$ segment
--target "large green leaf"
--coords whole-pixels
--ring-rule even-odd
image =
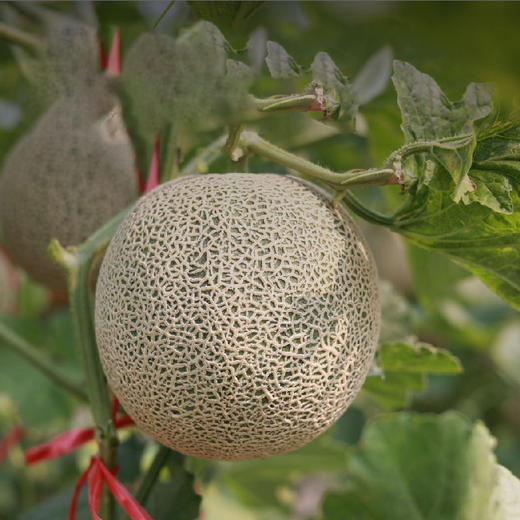
[[[430,161],[428,166],[435,170],[427,174],[425,157],[413,157],[403,165],[403,172],[410,177],[418,176],[421,183],[429,184],[437,169],[444,168],[452,177],[454,185],[450,193],[453,199],[457,202],[468,192],[475,190],[467,174],[472,164],[472,156],[476,141],[473,124],[485,118],[492,112],[491,96],[486,87],[473,83],[469,85],[461,101],[457,102],[450,102],[435,81],[429,76],[420,72],[410,64],[395,60],[393,80],[398,96],[398,101],[403,119],[402,129],[407,143],[425,142],[430,144]],[[417,173],[418,168],[423,170]]]
[[[393,80],[398,96],[398,101],[403,117],[403,123],[402,128],[406,138],[406,142],[422,141],[456,136],[472,132],[473,122],[488,116],[492,109],[491,100],[488,90],[481,85],[472,83],[468,87],[461,101],[457,102],[450,102],[433,78],[419,71],[409,63],[395,60]]]
[[[480,278],[493,290],[514,307],[520,307],[520,123],[495,124],[484,127],[474,124],[490,113],[491,107],[487,90],[476,85],[470,85],[461,102],[450,103],[435,82],[409,65],[396,62],[394,78],[403,117],[403,128],[408,144],[403,149],[403,175],[410,192],[410,199],[395,213],[393,228],[420,246],[448,255]],[[418,145],[418,153],[409,153],[410,148]]]
[[[251,77],[249,69],[244,63],[228,60],[229,46],[222,34],[215,25],[204,21],[196,24],[175,39],[158,33],[144,33],[134,43],[125,56],[120,83],[124,116],[130,134],[136,145],[142,169],[147,168],[155,137],[159,132],[164,133],[166,127],[173,127],[172,135],[179,136],[227,125],[246,104],[249,84]]]
[[[329,493],[324,500],[323,515],[326,520],[344,520],[348,518],[359,520],[511,520],[520,516],[519,502],[513,496],[520,483],[499,466],[492,451],[494,440],[482,424],[472,425],[460,415],[450,412],[439,416],[433,416],[405,413],[389,415],[373,422],[365,429],[358,451],[353,457],[349,476],[343,483],[343,489]]]
[[[325,435],[297,450],[286,454],[270,457],[264,460],[255,460],[234,462],[220,465],[221,472],[217,475],[217,479],[225,484],[228,489],[243,503],[254,508],[277,507],[281,506],[275,491],[281,486],[293,487],[296,482],[308,473],[330,473],[336,472],[344,468],[347,460],[347,453],[342,445],[333,441]]]

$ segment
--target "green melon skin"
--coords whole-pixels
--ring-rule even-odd
[[[52,238],[57,238],[63,246],[77,245],[107,221],[137,198],[138,192],[133,150],[122,123],[121,117],[108,94],[99,103],[77,100],[73,97],[62,98],[52,105],[32,130],[17,143],[6,159],[0,181],[0,225],[3,231],[6,248],[13,259],[34,279],[56,292],[63,292],[67,289],[64,272],[47,257],[47,245]]]
[[[233,174],[182,177],[160,186],[140,199],[116,232],[103,259],[96,291],[95,326],[101,361],[110,386],[137,425],[152,438],[185,454],[207,459],[230,460],[261,458],[294,450],[318,436],[340,416],[357,395],[373,360],[379,334],[380,312],[376,266],[364,239],[346,212],[334,208],[320,191],[298,179],[272,174]]]

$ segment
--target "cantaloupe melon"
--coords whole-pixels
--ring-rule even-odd
[[[270,456],[299,448],[325,430],[342,414],[358,393],[374,356],[379,330],[380,313],[376,267],[367,245],[350,218],[341,210],[335,209],[318,189],[291,177],[272,174],[213,174],[181,178],[162,185],[140,199],[116,232],[103,261],[96,291],[96,333],[101,359],[110,386],[137,425],[156,440],[183,453],[207,459],[235,460]]]
[[[66,283],[63,271],[47,257],[46,249],[51,238],[57,238],[63,246],[78,245],[111,217],[131,203],[138,195],[134,154],[115,100],[101,80],[86,90],[79,89],[74,96],[63,97],[55,102],[36,124],[34,128],[17,143],[6,159],[0,181],[0,225],[3,231],[6,247],[10,255],[31,277],[57,292],[65,291]]]

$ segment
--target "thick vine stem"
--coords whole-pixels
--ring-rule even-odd
[[[66,270],[72,315],[78,344],[80,349],[86,380],[87,391],[95,424],[96,438],[101,459],[108,468],[112,468],[116,464],[118,440],[111,413],[111,404],[108,390],[99,357],[96,341],[92,312],[91,289],[91,267],[93,259],[105,249],[117,228],[127,213],[128,209],[117,215],[79,246],[65,249],[61,246],[57,240],[52,240],[49,246],[49,255]],[[101,505],[102,519],[111,520],[114,516],[114,505],[113,498],[109,493],[104,492]]]
[[[67,373],[58,367],[48,359],[37,349],[23,338],[17,334],[4,324],[0,322],[0,339],[3,344],[22,357],[52,381],[68,391],[80,399],[85,401],[88,400],[87,394],[81,385]]]
[[[229,155],[232,160],[235,161],[241,158],[243,154],[238,150],[242,129],[242,125],[237,125],[230,128],[227,140],[222,149],[222,152],[227,155]]]
[[[343,202],[352,212],[370,222],[377,225],[392,226],[394,222],[393,218],[375,211],[368,208],[350,191],[347,190],[341,194],[341,198],[336,202],[339,203],[341,199]]]
[[[419,153],[430,152],[434,146],[440,146],[452,142],[472,138],[474,134],[462,134],[456,136],[441,138],[437,140],[427,141],[419,141],[408,143],[391,153],[384,162],[384,166],[391,166],[394,161],[403,161],[408,157]]]
[[[375,185],[379,186],[393,184],[398,184],[398,180],[393,169],[391,168],[360,170],[352,170],[341,173],[334,172],[327,168],[320,166],[280,148],[260,137],[257,133],[250,131],[245,131],[241,133],[240,141],[240,145],[244,150],[256,153],[272,161],[292,169],[298,172],[319,180],[340,191],[348,187]]]

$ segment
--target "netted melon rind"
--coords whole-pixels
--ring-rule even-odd
[[[375,265],[368,248],[348,215],[333,209],[321,194],[293,178],[270,174],[210,175],[183,178],[160,186],[141,199],[116,232],[102,264],[96,295],[96,334],[102,363],[110,385],[135,423],[156,440],[182,453],[208,459],[233,460],[264,457],[296,449],[319,435],[339,417],[358,393],[374,356],[379,331],[380,311]]]
[[[54,264],[47,254],[47,247],[51,238],[56,238],[65,246],[79,244],[114,215],[126,207],[137,198],[138,191],[133,151],[116,108],[95,124],[89,117],[95,114],[94,106],[85,108],[85,114],[64,114],[60,109],[70,105],[59,100],[55,103],[30,132],[17,143],[6,159],[0,184],[0,225],[3,231],[6,248],[14,261],[29,273],[32,278],[53,290],[61,292],[66,291],[66,282],[63,269]]]

